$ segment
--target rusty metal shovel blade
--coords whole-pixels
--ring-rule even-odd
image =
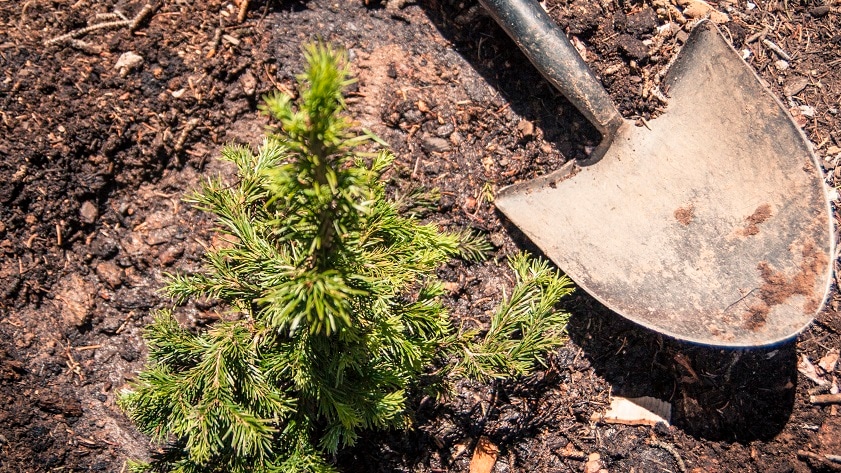
[[[804,136],[781,105],[715,27],[709,22],[698,24],[668,72],[664,88],[670,100],[664,114],[641,127],[622,120],[599,162],[588,166],[573,164],[534,180],[504,188],[496,198],[495,205],[581,287],[613,311],[652,330],[684,340],[718,346],[761,346],[789,339],[806,327],[822,306],[829,289],[834,240],[830,208],[818,162]]]

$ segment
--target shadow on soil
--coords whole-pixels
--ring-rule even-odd
[[[611,383],[613,394],[628,397],[652,396],[672,403],[672,424],[693,436],[714,440],[746,442],[771,439],[782,430],[791,415],[794,404],[797,376],[797,358],[794,341],[769,347],[749,349],[724,349],[680,342],[639,326],[610,311],[581,291],[569,309],[572,315],[568,327],[571,339],[583,349],[597,373]]]
[[[595,146],[601,139],[600,134],[569,102],[546,81],[507,35],[483,10],[477,1],[423,0],[418,3],[437,30],[487,83],[502,95],[512,110],[541,129],[546,140],[552,142],[565,157],[579,159],[586,158],[585,148]],[[513,134],[517,130],[508,130]],[[548,172],[554,169],[543,169]]]

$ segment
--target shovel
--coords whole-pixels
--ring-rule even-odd
[[[494,204],[584,290],[613,311],[652,330],[683,340],[717,346],[744,347],[767,345],[794,337],[813,320],[829,293],[834,241],[830,207],[819,164],[803,133],[776,99],[711,22],[698,22],[660,85],[669,99],[665,113],[641,126],[622,118],[610,98],[562,32],[534,0],[480,0],[545,77],[601,132],[603,139],[585,162],[569,162],[557,171],[500,190]]]

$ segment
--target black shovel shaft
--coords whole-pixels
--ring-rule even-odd
[[[598,160],[612,141],[623,120],[608,94],[596,78],[563,32],[551,19],[536,0],[480,0],[496,21],[508,34],[547,80],[555,86],[595,127],[603,136],[603,141],[593,157]]]

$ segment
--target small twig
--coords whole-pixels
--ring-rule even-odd
[[[123,27],[129,25],[132,21],[124,20],[117,21],[114,21],[99,23],[58,36],[44,42],[44,45],[49,45],[68,40],[77,38],[91,32],[103,29],[114,29]]]
[[[782,59],[787,61],[791,61],[791,57],[784,51],[778,46],[770,40],[766,38],[761,40],[761,43],[778,55]]]
[[[192,132],[197,126],[200,121],[196,118],[191,118],[186,124],[184,128],[179,135],[173,147],[174,151],[179,152],[182,150],[190,132]]]
[[[796,455],[802,459],[806,458],[817,461],[817,462],[821,463],[824,467],[828,467],[836,471],[837,471],[841,468],[835,465],[841,464],[841,456],[837,455],[819,454],[804,450],[798,450]]]
[[[61,42],[78,38],[92,32],[105,29],[116,29],[128,26],[129,31],[133,32],[138,29],[140,25],[155,8],[150,4],[146,4],[137,14],[133,19],[125,19],[98,23],[79,29],[67,33],[48,40],[44,42],[46,46]],[[123,16],[115,13],[114,16]]]
[[[684,462],[678,451],[673,447],[669,444],[652,439],[648,442],[651,446],[659,448],[664,450],[670,454],[674,459],[680,472],[682,473],[686,473],[686,467]]]
[[[118,11],[111,13],[97,13],[93,18],[98,21],[119,20],[128,21],[128,19],[125,15]]]
[[[140,26],[153,11],[154,7],[148,2],[137,14],[131,21],[129,27],[129,31],[132,32],[136,31]]]
[[[816,395],[810,396],[810,403],[822,405],[823,404],[841,404],[841,394],[826,394],[822,395]]]
[[[98,344],[94,345],[89,345],[77,347],[73,348],[77,351],[83,351],[94,350],[102,347],[104,345]]]
[[[768,26],[765,26],[762,30],[750,36],[745,40],[745,44],[749,44],[758,40],[766,39],[765,38],[769,31],[769,30]]]
[[[221,42],[222,30],[221,28],[217,27],[214,32],[214,35],[210,43],[211,47],[205,57],[208,59],[212,58],[217,52],[219,46]]]
[[[71,47],[75,48],[84,52],[92,55],[96,55],[101,54],[102,50],[99,46],[93,45],[82,40],[76,39],[71,39],[67,42]]]
[[[64,347],[65,349],[65,355],[67,358],[66,364],[70,372],[79,376],[80,381],[84,379],[84,374],[83,374],[81,365],[76,361],[72,354],[72,346],[69,344]]]
[[[124,330],[128,323],[132,320],[135,315],[135,311],[130,311],[128,315],[124,318],[124,320],[115,332],[115,334],[119,334]]]
[[[237,22],[240,23],[244,22],[247,14],[247,12],[249,5],[249,0],[240,0],[239,6],[239,10],[237,18]]]

